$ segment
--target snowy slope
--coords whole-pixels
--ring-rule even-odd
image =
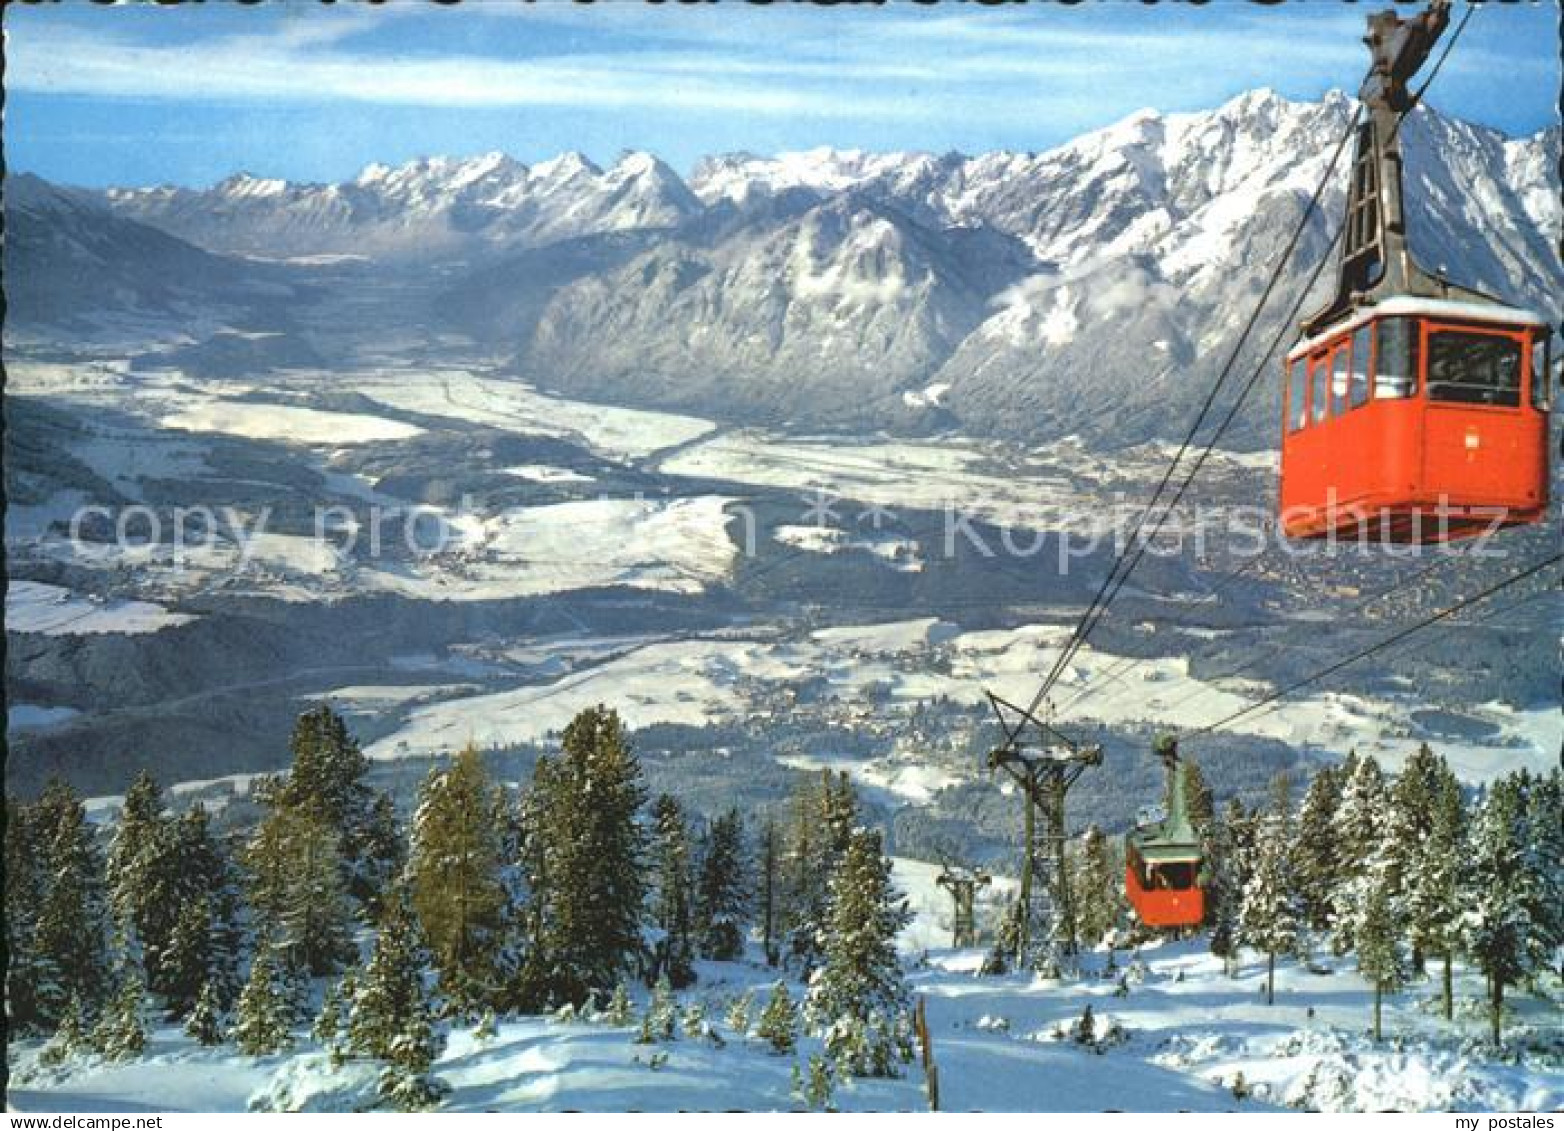
[[[1482,1019],[1460,1017],[1451,1029],[1423,1006],[1430,987],[1420,985],[1386,1002],[1386,1040],[1375,1044],[1365,1034],[1372,996],[1346,963],[1323,959],[1312,972],[1289,960],[1278,964],[1277,1004],[1267,1007],[1256,991],[1263,981],[1263,964],[1250,960],[1230,979],[1200,939],[1116,956],[1130,986],[1128,996],[1115,996],[1116,974],[1104,975],[1105,953],[1086,956],[1081,980],[1036,982],[1028,976],[975,977],[981,951],[934,950],[927,966],[910,973],[914,992],[925,996],[945,1111],[1263,1111],[1289,1108],[1336,1111],[1550,1111],[1564,1101],[1564,1070],[1557,1058],[1559,1019],[1535,998],[1522,1001],[1510,1042],[1531,1046],[1530,1064],[1492,1055],[1472,1038]],[[493,1040],[480,1041],[467,1029],[454,1030],[434,1071],[454,1088],[443,1111],[663,1111],[800,1110],[791,1088],[792,1067],[820,1049],[817,1039],[802,1040],[797,1057],[778,1056],[723,1023],[727,1003],[749,988],[762,1000],[775,974],[759,964],[702,963],[701,981],[681,998],[702,1000],[722,1043],[686,1037],[652,1047],[634,1043],[635,1028],[533,1017],[502,1021]],[[144,1059],[119,1065],[81,1057],[55,1069],[36,1066],[37,1041],[20,1043],[8,1102],[17,1111],[239,1110],[261,1109],[348,1110],[374,1102],[374,1065],[354,1061],[334,1070],[305,1037],[293,1052],[264,1058],[239,1057],[231,1048],[200,1049],[174,1029],[158,1029]],[[834,1098],[842,1110],[916,1111],[926,1108],[921,1072],[914,1064],[900,1080],[849,1081]],[[1098,1054],[1059,1037],[1089,1002],[1100,1027],[1116,1021],[1128,1038]],[[1464,1003],[1480,993],[1480,978],[1462,970],[1457,991]],[[1240,1101],[1232,1090],[1240,1073],[1252,1094]]]

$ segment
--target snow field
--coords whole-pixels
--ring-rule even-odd
[[[1278,1004],[1266,1007],[1257,991],[1264,967],[1250,956],[1233,979],[1199,938],[1115,956],[1130,988],[1120,997],[1104,951],[1085,955],[1078,979],[1046,982],[1026,974],[976,977],[981,951],[943,948],[933,864],[896,860],[895,879],[907,887],[917,919],[904,940],[913,992],[925,997],[946,1111],[1261,1111],[1278,1109],[1479,1111],[1552,1110],[1564,1101],[1564,1061],[1558,1052],[1563,1022],[1534,998],[1524,1001],[1513,1041],[1554,1047],[1523,1064],[1495,1056],[1470,1036],[1483,1022],[1458,1020],[1454,1032],[1422,1006],[1431,986],[1423,982],[1386,1002],[1386,1041],[1366,1037],[1371,994],[1347,965],[1325,961],[1314,974],[1289,959],[1278,966]],[[653,1046],[634,1043],[635,1028],[540,1017],[502,1019],[492,1040],[479,1041],[468,1026],[454,1026],[434,1071],[454,1089],[443,1111],[797,1110],[790,1075],[820,1044],[805,1036],[795,1056],[774,1056],[761,1042],[735,1033],[724,1021],[728,1003],[749,989],[757,1013],[777,972],[749,963],[700,963],[700,982],[678,995],[682,1005],[699,999],[722,1043],[686,1036]],[[303,1034],[293,1052],[254,1059],[225,1048],[201,1049],[173,1028],[159,1027],[144,1059],[116,1065],[84,1056],[51,1070],[36,1065],[37,1041],[21,1042],[14,1051],[11,1105],[19,1111],[243,1110],[253,1106],[345,1111],[374,1101],[374,1066],[356,1061],[334,1071]],[[900,1079],[841,1082],[834,1099],[843,1110],[923,1111],[921,1070],[914,1063]],[[1117,1021],[1128,1040],[1097,1053],[1056,1036],[1079,1018],[1088,1001],[1100,1028]],[[1481,993],[1480,979],[1463,969],[1457,989],[1464,999]],[[1251,1095],[1240,1101],[1232,1090],[1240,1072]],[[647,992],[637,985],[638,1012]],[[927,965],[913,957],[927,948]]]
[[[7,631],[55,636],[85,635],[109,633],[128,634],[149,633],[191,622],[196,617],[172,612],[160,605],[140,601],[108,600],[80,594],[59,586],[30,581],[10,580],[6,591],[5,612]]]

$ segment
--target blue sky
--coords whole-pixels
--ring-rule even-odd
[[[209,183],[238,170],[302,180],[345,180],[368,162],[501,150],[530,163],[572,148],[605,162],[627,149],[650,149],[684,172],[702,154],[743,149],[763,153],[818,146],[933,150],[1044,149],[1148,106],[1164,111],[1203,110],[1258,85],[1304,100],[1358,83],[1368,56],[1360,42],[1364,15],[1381,4],[1297,0],[1275,7],[1241,0],[1145,5],[1127,0],[992,7],[970,4],[817,7],[809,4],[652,5],[616,0],[585,6],[554,0],[470,0],[457,8],[400,0],[381,7],[277,0],[254,8],[207,4],[160,8],[69,3],[7,10],[6,143],[10,167],[77,184]],[[1557,0],[1487,5],[1477,13],[1430,95],[1443,111],[1521,135],[1556,122],[1560,46]]]

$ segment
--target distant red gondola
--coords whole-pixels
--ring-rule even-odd
[[[1197,927],[1205,917],[1204,860],[1202,845],[1188,815],[1184,766],[1178,760],[1176,743],[1169,735],[1159,739],[1154,751],[1164,762],[1168,770],[1167,813],[1162,820],[1137,827],[1126,839],[1126,895],[1138,918],[1148,926],[1159,928]]]

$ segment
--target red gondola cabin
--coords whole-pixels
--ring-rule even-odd
[[[1548,418],[1546,407],[1549,327],[1535,314],[1502,305],[1395,296],[1301,342],[1288,354],[1281,470],[1281,521],[1284,534],[1296,538],[1367,536],[1397,542],[1440,542],[1541,519],[1548,503]]]
[[[1158,740],[1165,744],[1168,775],[1167,812],[1163,819],[1138,826],[1126,838],[1126,896],[1142,924],[1157,928],[1180,928],[1198,926],[1205,915],[1204,863],[1199,834],[1188,817],[1186,769],[1177,759],[1176,748],[1170,740]]]
[[[1140,921],[1150,927],[1173,928],[1197,926],[1204,920],[1205,896],[1199,881],[1201,861],[1198,845],[1147,844],[1139,847],[1132,837],[1126,856],[1126,895]]]
[[[1412,251],[1402,172],[1401,121],[1418,103],[1409,84],[1449,22],[1450,0],[1432,0],[1425,12],[1405,21],[1393,9],[1369,16],[1366,39],[1374,62],[1360,92],[1362,111],[1349,181],[1335,294],[1330,303],[1303,324],[1303,340],[1287,355],[1279,524],[1293,538],[1343,536],[1421,543],[1446,541],[1543,519],[1548,502],[1547,394],[1549,329],[1540,317],[1420,267]]]

